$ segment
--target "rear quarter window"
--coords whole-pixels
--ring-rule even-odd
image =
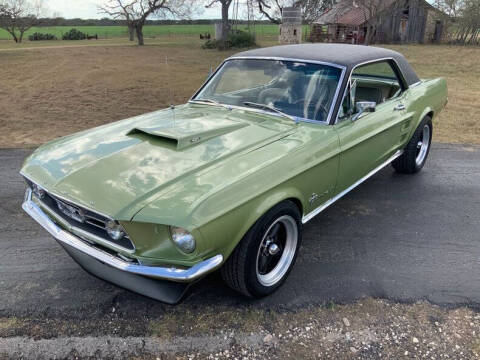
[[[355,69],[352,76],[364,76],[376,78],[382,78],[394,80],[397,80],[397,75],[388,61],[380,62],[361,66]]]

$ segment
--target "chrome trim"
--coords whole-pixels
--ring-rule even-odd
[[[302,223],[304,224],[311,220],[314,217],[331,205],[348,193],[354,189],[369,178],[385,167],[397,158],[403,154],[403,150],[398,150],[396,153],[383,163],[371,171],[366,175],[350,186],[338,194],[334,197],[330,199],[314,210],[302,218]]]
[[[348,89],[348,85],[351,84],[351,79],[354,71],[357,67],[365,65],[372,63],[379,62],[387,60],[392,60],[395,64],[402,78],[401,80],[406,88],[406,90],[401,93],[403,95],[407,89],[411,87],[405,80],[404,76],[399,66],[397,61],[392,57],[386,57],[384,58],[380,58],[363,62],[361,63],[356,64],[351,70],[341,99],[343,102],[343,99],[346,95]],[[339,111],[337,111],[333,125],[336,125],[338,122],[338,115]],[[401,95],[397,96],[397,97],[389,99],[388,101],[393,100],[394,100],[401,97]],[[341,106],[341,103],[338,105]]]
[[[130,249],[116,244],[112,241],[107,240],[94,234],[74,226],[71,226],[71,230],[73,234],[77,235],[78,237],[83,238],[90,241],[111,249],[112,250],[129,253],[132,254],[136,252],[136,248],[132,241],[133,249]]]
[[[344,80],[347,67],[343,65],[321,61],[301,59],[299,58],[275,57],[233,56],[224,60],[211,75],[207,79],[188,101],[192,101],[205,86],[217,73],[225,64],[227,61],[234,60],[261,60],[284,61],[301,62],[314,64],[325,65],[338,68],[342,70],[337,86],[334,97],[332,101],[326,121],[321,121],[303,118],[297,118],[301,122],[329,125],[332,117],[338,98]],[[223,105],[250,111],[255,110],[251,108],[224,104]]]
[[[36,221],[60,242],[72,247],[81,252],[94,258],[99,261],[117,269],[129,273],[153,278],[173,281],[178,282],[191,282],[218,268],[223,263],[223,256],[219,254],[194,265],[190,268],[184,269],[172,267],[158,267],[133,264],[113,256],[99,249],[92,247],[72,234],[58,227],[31,199],[31,189],[27,189],[26,201],[22,204],[22,208]]]
[[[430,145],[430,139],[431,135],[430,132],[430,128],[428,124],[426,124],[423,129],[422,132],[422,137],[417,144],[418,154],[416,157],[416,163],[417,167],[421,166],[424,162],[427,156]]]
[[[423,83],[423,80],[419,80],[419,81],[412,84],[408,86],[410,88],[418,86]]]
[[[282,280],[289,269],[295,256],[297,250],[298,236],[298,228],[296,220],[289,215],[283,215],[277,219],[272,223],[264,234],[261,242],[257,250],[256,263],[255,267],[257,280],[264,286],[273,286]],[[272,256],[271,250],[274,250],[276,255],[281,248],[268,236],[275,225],[280,223],[283,224],[285,231],[285,242],[282,249],[280,258],[275,266],[270,271],[264,274],[260,273],[259,265],[261,257],[263,257],[262,252],[267,252]]]
[[[86,205],[73,201],[70,199],[55,192],[51,190],[48,190],[44,188],[46,192],[68,203],[70,203],[81,208],[84,208],[96,214],[104,217],[110,220],[115,220],[112,216],[102,213]],[[23,172],[24,171],[20,171],[20,175],[21,175],[33,183],[39,185],[39,182],[36,180],[34,180]],[[43,187],[42,183],[40,185]]]
[[[317,64],[326,65],[339,68],[342,69],[346,69],[346,66],[335,63],[317,60],[311,60],[299,58],[281,57],[256,56],[234,56],[227,58],[225,61],[237,59],[251,59],[268,60],[285,61],[300,62]]]
[[[133,254],[136,250],[135,245],[131,241],[133,249],[126,248],[118,245],[113,242],[81,229],[72,225],[66,220],[58,216],[54,210],[40,200],[38,200],[43,208],[54,218],[64,226],[70,229],[72,233],[88,241],[95,242],[112,250],[117,251],[129,253]],[[33,202],[30,195],[29,201]],[[41,212],[43,210],[39,207]]]

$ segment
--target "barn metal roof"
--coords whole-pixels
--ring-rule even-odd
[[[325,12],[313,23],[318,24],[336,24],[348,26],[358,26],[363,24],[370,19],[369,12],[363,5],[348,1],[341,1]],[[389,8],[396,0],[382,0],[383,9]]]

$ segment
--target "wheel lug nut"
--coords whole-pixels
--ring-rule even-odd
[[[275,244],[273,243],[269,245],[268,250],[269,254],[271,255],[275,255],[279,252],[280,248]]]

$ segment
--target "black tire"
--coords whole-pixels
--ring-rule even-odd
[[[291,201],[286,200],[280,203],[271,209],[259,219],[245,235],[221,269],[221,275],[226,284],[233,289],[248,297],[258,298],[271,294],[281,286],[286,279],[292,268],[296,260],[302,237],[302,229],[301,214],[297,206]],[[270,255],[268,243],[269,236],[274,230],[276,226],[276,235],[282,230],[285,237],[285,242],[280,254]],[[279,257],[277,265],[273,264],[274,268],[264,275],[259,273],[259,259],[271,256]],[[279,279],[273,283],[268,285],[261,282],[261,278],[273,273],[278,268],[283,268],[284,273],[280,276],[281,272],[278,273]],[[296,226],[297,236],[295,247],[292,240],[286,240],[287,238],[294,239],[287,234],[293,234],[293,227]],[[290,259],[288,265],[286,261],[281,262],[285,255],[285,259]],[[275,240],[269,244],[275,246]],[[294,249],[293,258],[291,258],[293,249]],[[276,266],[279,264],[285,264],[282,266]],[[277,224],[280,224],[281,230]],[[286,225],[282,222],[286,221]],[[281,248],[281,243],[278,248]]]
[[[395,170],[400,173],[411,174],[419,172],[425,164],[430,150],[433,130],[432,120],[430,116],[426,116],[421,122],[415,131],[411,139],[406,146],[403,154],[392,162],[392,165]],[[428,143],[425,143],[425,139],[422,138],[428,136]],[[425,149],[423,148],[423,144],[427,144]],[[428,126],[428,135],[425,132]]]

